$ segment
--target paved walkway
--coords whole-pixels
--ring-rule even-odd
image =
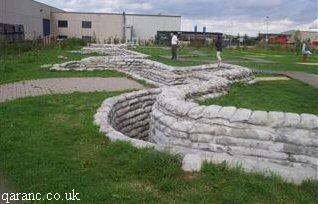
[[[8,84],[0,85],[0,102],[31,96],[35,96],[51,94],[68,93],[77,92],[75,91],[82,92],[107,91],[118,91],[132,89],[139,89],[143,88],[143,86],[132,80],[125,78],[112,78],[90,77],[85,78],[57,78],[41,79],[24,81]]]
[[[8,187],[7,182],[6,182],[0,172],[0,197],[1,195],[0,199],[0,203],[4,203],[7,202],[2,199],[2,195],[5,193],[16,193],[9,188]],[[19,201],[11,201],[10,199],[10,204],[18,204],[22,202]]]
[[[291,78],[297,79],[303,82],[311,85],[318,88],[318,75],[314,74],[305,73],[301,72],[287,71],[289,72],[285,72],[281,73]]]

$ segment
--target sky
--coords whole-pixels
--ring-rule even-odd
[[[256,35],[260,32],[263,33],[267,32],[267,24],[269,33],[276,33],[294,29],[309,30],[314,30],[318,31],[318,0],[38,0],[38,1],[67,11],[88,12],[117,12],[155,14],[178,15],[182,15],[182,31],[193,31],[196,24],[200,32],[205,25],[208,32],[222,32],[235,35],[240,34]],[[268,16],[268,21],[265,20]]]

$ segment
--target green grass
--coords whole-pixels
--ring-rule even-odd
[[[64,77],[121,77],[126,75],[112,70],[83,72],[75,71],[69,71],[65,72],[59,71],[51,71],[47,68],[41,68],[40,66],[44,64],[61,63],[65,61],[58,59],[59,54],[68,57],[67,61],[74,60],[78,60],[92,55],[84,55],[77,53],[70,53],[71,48],[52,47],[35,51],[26,52],[16,55],[2,55],[0,59],[0,84],[8,83],[25,80],[41,78]],[[318,66],[312,66],[296,64],[301,61],[301,56],[290,52],[284,52],[255,49],[253,50],[236,50],[224,49],[222,56],[225,62],[236,64],[260,70],[282,71],[286,71],[290,70],[295,71],[299,71],[313,73],[318,73]],[[215,62],[215,51],[211,48],[199,48],[187,47],[179,49],[180,60],[176,61],[170,60],[170,51],[169,47],[145,47],[139,46],[135,50],[144,53],[149,54],[151,59],[174,66],[191,66]],[[245,58],[253,56],[258,59],[270,61],[271,63],[258,62]],[[308,62],[318,62],[318,57],[316,53],[315,55],[310,56]]]
[[[243,83],[234,84],[227,95],[212,99],[208,99],[200,103],[203,105],[208,105],[215,104],[225,106],[233,106],[255,110],[278,111],[282,111],[300,113],[310,113],[318,115],[318,89],[311,86],[303,83],[296,80],[288,80],[286,81],[262,81],[252,85],[248,85]]]
[[[70,53],[68,48],[65,49],[57,47],[54,47],[41,50],[25,52],[19,55],[7,55],[1,56],[0,61],[0,84],[9,83],[24,80],[43,78],[62,77],[121,77],[126,75],[119,72],[111,70],[82,72],[78,71],[51,71],[47,68],[41,68],[41,65],[48,64],[59,63],[66,62],[58,58],[59,54],[68,57],[67,61],[78,60],[91,56],[92,55],[83,55],[79,53]]]
[[[50,192],[59,193],[69,192],[73,189],[78,193],[82,203],[218,203],[318,203],[318,183],[313,181],[307,181],[298,186],[284,182],[276,176],[265,177],[258,174],[245,173],[239,169],[230,169],[224,164],[218,165],[206,164],[200,173],[190,177],[185,176],[181,170],[179,157],[155,151],[151,149],[143,149],[139,150],[126,143],[118,142],[110,142],[104,135],[99,133],[98,128],[93,125],[93,115],[104,99],[120,93],[74,93],[67,95],[54,95],[20,99],[0,104],[0,128],[1,132],[0,149],[0,170],[15,192],[39,192],[43,194]]]
[[[226,62],[243,66],[254,69],[260,70],[264,70],[276,72],[285,71],[298,71],[311,73],[318,74],[318,65],[304,65],[298,64],[301,60],[302,56],[298,54],[288,51],[280,51],[260,49],[254,48],[256,49],[224,49],[222,53],[222,57],[225,63]],[[152,59],[169,65],[176,66],[191,66],[210,63],[214,63],[216,61],[215,52],[212,48],[202,47],[203,48],[185,47],[179,49],[179,61],[174,61],[170,60],[171,52],[169,47],[147,47],[139,46],[134,50],[150,55]],[[318,54],[314,54],[308,57],[308,62],[314,63],[318,62]]]

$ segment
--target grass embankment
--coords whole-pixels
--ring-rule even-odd
[[[93,115],[104,99],[119,94],[117,93],[76,93],[68,95],[45,96],[21,99],[0,104],[0,128],[1,132],[0,149],[0,170],[11,185],[14,192],[38,192],[44,194],[50,192],[65,193],[75,189],[83,203],[234,203],[318,203],[318,182],[308,181],[298,186],[284,182],[275,176],[265,177],[258,174],[245,173],[239,169],[230,169],[225,165],[204,165],[202,171],[192,178],[185,177],[180,167],[180,161],[178,157],[148,149],[139,150],[126,143],[116,142],[110,142],[104,135],[99,133],[98,128],[93,125]]]
[[[235,64],[259,70],[264,70],[276,72],[287,71],[298,71],[311,73],[318,74],[318,65],[308,65],[300,64],[302,56],[299,54],[294,53],[290,51],[282,51],[261,49],[259,48],[250,49],[223,49],[222,55],[223,61],[228,63]],[[179,49],[179,59],[175,61],[170,60],[171,56],[171,52],[169,47],[151,47],[139,46],[134,50],[150,55],[152,59],[169,65],[176,66],[191,66],[211,63],[215,63],[216,59],[215,55],[215,50],[212,48],[204,47],[200,48],[188,47],[183,47]],[[318,63],[318,54],[314,54],[308,57],[308,63]]]
[[[224,106],[233,106],[255,110],[278,111],[292,112],[299,113],[309,113],[318,115],[318,89],[311,86],[303,83],[296,80],[285,80],[283,81],[260,81],[255,84],[249,85],[242,83],[234,84],[227,95],[212,99],[208,99],[204,101],[200,102],[200,104],[205,105],[209,105],[214,104]]]

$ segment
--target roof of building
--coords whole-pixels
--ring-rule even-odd
[[[291,35],[298,31],[302,33],[318,33],[318,31],[312,30],[308,30],[304,31],[300,30],[290,30],[288,31],[283,32],[280,34],[284,34]]]
[[[263,33],[259,33],[259,37],[263,37],[267,36],[272,37],[280,37],[285,36],[289,36],[292,34],[284,33],[267,33],[269,34]]]
[[[65,11],[56,7],[54,7],[44,3],[36,1],[37,0],[30,0],[32,1],[38,4],[39,4],[50,7],[51,8],[53,8],[60,11],[61,12],[65,12]]]
[[[180,34],[186,34],[201,35],[223,35],[223,33],[219,32],[204,32],[196,31],[198,32],[192,31],[170,31],[165,30],[161,31],[156,31],[159,33],[170,33],[168,34],[175,32],[179,33]]]
[[[290,30],[286,31],[280,33],[283,34],[291,35],[295,32],[297,31],[295,30]]]
[[[107,12],[74,12],[62,11],[60,12],[52,12],[55,13],[61,13],[78,14],[88,14],[105,15],[123,15],[124,13],[123,11],[123,13]],[[171,15],[155,14],[139,14],[129,13],[125,13],[125,15],[138,16],[152,16],[169,17],[178,17],[182,18],[181,17],[180,15]]]
[[[43,5],[48,6],[55,9],[59,10],[61,11],[56,11],[51,13],[65,13],[82,14],[97,14],[114,15],[123,15],[125,13],[125,15],[140,16],[154,16],[171,17],[182,17],[179,15],[164,15],[160,13],[161,14],[143,14],[127,13],[123,12],[124,13],[107,12],[71,12],[60,9],[46,4],[41,2],[39,2],[35,0],[30,0],[32,1]]]

